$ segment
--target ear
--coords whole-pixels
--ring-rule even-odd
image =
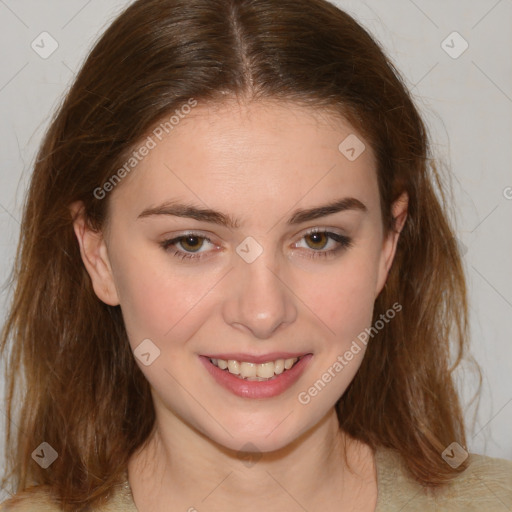
[[[407,192],[403,192],[400,196],[392,205],[392,214],[394,221],[394,230],[392,230],[384,237],[379,264],[379,268],[375,298],[379,295],[385,284],[394,258],[399,237],[405,223],[407,216],[408,202],[409,200]]]
[[[74,230],[79,244],[81,257],[92,282],[93,288],[98,298],[105,303],[112,306],[116,306],[120,303],[114,281],[106,244],[104,238],[103,233],[93,230],[86,221],[84,215],[84,207],[83,202],[79,201],[74,203],[70,207]]]

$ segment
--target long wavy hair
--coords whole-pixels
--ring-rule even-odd
[[[12,299],[1,337],[1,353],[6,356],[6,471],[3,484],[10,481],[17,493],[33,485],[47,485],[66,512],[106,501],[113,487],[122,482],[130,456],[146,442],[154,426],[155,415],[148,383],[133,358],[119,306],[108,306],[97,298],[79,252],[69,205],[82,200],[88,225],[99,231],[105,224],[109,198],[99,199],[93,191],[108,181],[142,139],[165,118],[191,98],[201,103],[214,103],[230,97],[291,102],[345,118],[367,139],[377,159],[380,200],[385,233],[395,229],[390,205],[405,190],[409,196],[408,215],[385,287],[374,303],[374,321],[397,301],[403,311],[373,337],[357,374],[336,406],[340,428],[374,448],[382,446],[398,450],[409,473],[425,486],[440,487],[466,468],[465,463],[454,470],[440,455],[453,440],[466,447],[464,418],[453,373],[468,351],[468,313],[465,277],[450,215],[450,180],[433,165],[426,128],[401,76],[373,38],[350,16],[325,0],[138,0],[126,8],[96,43],[55,114],[38,152],[24,206],[19,244],[10,281]],[[58,458],[45,470],[31,458],[33,452],[44,440],[58,452]]]

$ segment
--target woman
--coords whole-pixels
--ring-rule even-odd
[[[467,453],[463,416],[451,374],[466,352],[467,318],[465,279],[453,233],[442,202],[443,183],[431,161],[426,130],[400,78],[373,39],[351,17],[322,0],[137,0],[116,20],[93,49],[51,125],[38,155],[24,213],[13,304],[3,332],[2,350],[13,340],[9,358],[9,415],[20,429],[8,425],[11,471],[17,495],[4,504],[4,510],[230,511],[235,510],[324,510],[499,510],[512,496],[512,462]],[[20,417],[14,415],[15,393],[22,374],[27,379]],[[458,348],[455,366],[450,359],[450,341]]]

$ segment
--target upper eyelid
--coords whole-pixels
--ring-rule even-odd
[[[312,233],[320,232],[321,233],[330,233],[347,236],[341,228],[328,227],[314,226],[316,227],[307,228],[294,236],[300,236],[302,237]],[[203,232],[200,230],[192,230],[186,230],[183,232],[176,235],[169,236],[165,236],[163,240],[170,240],[187,237],[188,236],[197,236],[203,238],[209,239],[211,240],[217,238],[214,234],[210,234],[209,232]],[[342,231],[338,233],[336,230]]]

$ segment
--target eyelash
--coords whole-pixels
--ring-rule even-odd
[[[310,249],[314,254],[308,257],[313,258],[327,258],[335,256],[340,251],[352,247],[352,238],[329,231],[314,229],[302,235],[301,240],[308,236],[319,234],[326,235],[328,239],[336,241],[339,245],[334,249],[326,250],[328,251]],[[173,246],[189,237],[195,237],[210,243],[212,243],[208,237],[203,236],[198,233],[190,232],[185,235],[181,235],[172,239],[163,240],[160,244],[165,251],[169,251],[169,247]],[[185,251],[176,250],[173,255],[173,256],[182,260],[186,259],[195,260],[199,260],[205,258],[205,256],[201,256],[202,253],[189,253]]]

